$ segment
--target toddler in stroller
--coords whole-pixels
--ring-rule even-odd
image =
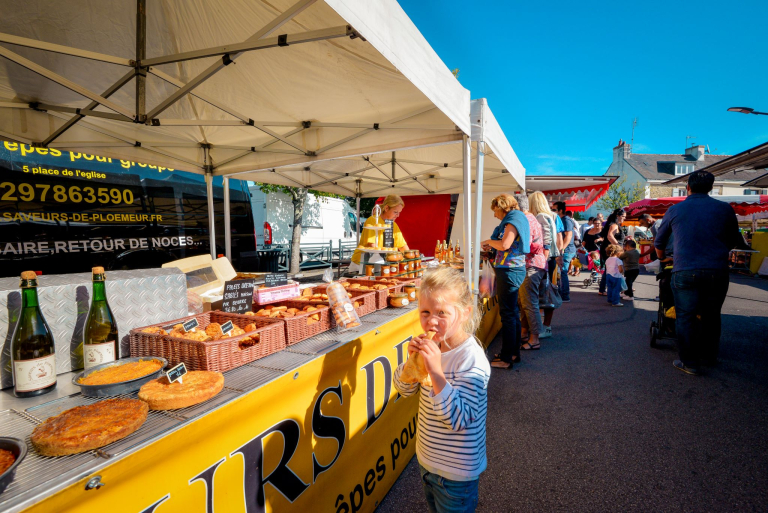
[[[591,285],[598,284],[605,269],[601,269],[600,255],[598,251],[593,251],[589,253],[587,258],[588,262],[588,269],[590,272],[590,277],[583,280],[583,288],[587,288]]]
[[[672,262],[661,262],[661,270],[656,277],[659,284],[659,306],[656,320],[651,322],[650,333],[650,346],[654,348],[657,347],[657,340],[664,339],[676,340],[676,332],[675,328],[676,316],[674,308],[674,297],[671,286]]]

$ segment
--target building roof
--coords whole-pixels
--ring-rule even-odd
[[[765,172],[768,167],[768,142],[767,142],[725,159],[707,167],[707,171],[711,172],[717,177],[724,175],[737,175],[751,181]],[[757,173],[745,174],[740,173],[745,170],[759,171]],[[684,181],[678,178],[665,183],[667,184]]]
[[[694,169],[698,170],[725,159],[729,157],[728,155],[704,155],[703,159],[698,161],[692,155],[668,154],[639,154],[631,153],[625,160],[644,177],[648,180],[661,180],[666,181],[675,178],[675,163],[685,163],[694,164]]]

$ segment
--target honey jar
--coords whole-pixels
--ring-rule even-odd
[[[365,267],[365,275],[368,276],[374,276],[374,273],[375,265],[371,264],[366,264]]]
[[[409,304],[409,300],[407,294],[403,293],[396,293],[389,296],[388,301],[390,306],[398,308],[404,307]]]
[[[416,297],[416,293],[417,287],[413,284],[409,283],[404,285],[403,290],[404,293],[407,294],[409,301],[415,301]]]

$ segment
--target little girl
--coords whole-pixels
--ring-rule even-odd
[[[416,452],[420,467],[422,482],[430,512],[473,512],[477,506],[479,476],[485,470],[487,462],[485,445],[486,435],[487,387],[490,376],[490,366],[482,348],[473,336],[478,320],[469,288],[464,277],[455,269],[444,267],[427,273],[421,283],[418,304],[421,326],[425,332],[436,332],[432,341],[424,334],[413,338],[409,344],[409,355],[420,352],[433,386],[401,382],[402,364],[395,371],[393,380],[395,387],[402,396],[409,396],[419,392],[420,398]]]
[[[608,302],[614,306],[620,307],[625,306],[620,302],[621,284],[621,280],[624,272],[623,263],[617,256],[623,251],[619,245],[609,245],[606,249],[606,253],[607,257],[605,267]]]

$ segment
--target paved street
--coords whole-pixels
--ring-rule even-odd
[[[584,290],[573,281],[572,301],[556,312],[553,324],[555,336],[542,342],[542,350],[523,353],[523,362],[511,371],[493,369],[488,391],[489,407],[487,423],[488,470],[481,476],[479,511],[768,511],[768,281],[733,276],[723,312],[723,335],[719,366],[701,377],[687,376],[670,365],[676,354],[667,340],[665,349],[649,349],[649,323],[655,318],[658,304],[649,300],[658,294],[654,276],[641,274],[636,283],[637,300],[623,308],[610,308],[594,287]],[[378,510],[395,513],[427,511],[415,457]],[[501,343],[497,338],[488,352],[498,352]]]

